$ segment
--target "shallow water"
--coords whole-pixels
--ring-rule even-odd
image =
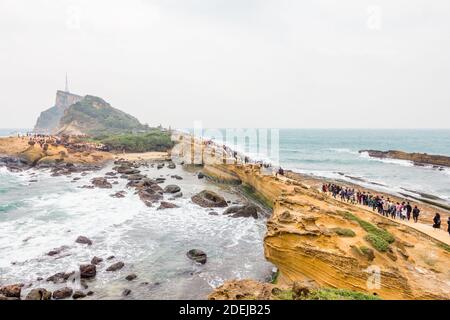
[[[50,177],[48,172],[30,170],[22,173],[11,173],[0,167],[0,285],[20,282],[50,289],[64,286],[35,280],[39,277],[45,278],[56,273],[77,270],[80,264],[88,263],[94,255],[105,259],[113,254],[116,258],[97,267],[97,275],[94,281],[89,282],[89,289],[95,292],[93,299],[104,299],[121,298],[122,289],[129,288],[132,292],[128,299],[204,299],[212,289],[228,279],[250,278],[264,280],[271,273],[272,265],[265,261],[263,250],[263,237],[266,230],[264,218],[258,220],[241,218],[235,219],[220,215],[223,209],[217,209],[219,216],[208,215],[209,210],[201,208],[190,201],[190,196],[206,188],[219,191],[219,187],[198,179],[193,172],[185,171],[179,167],[173,169],[139,168],[144,173],[153,178],[163,175],[167,179],[165,184],[178,184],[182,189],[184,197],[170,202],[178,204],[181,208],[161,210],[146,207],[133,192],[125,187],[127,180],[117,179],[120,185],[113,185],[113,189],[79,189],[93,178],[112,170],[110,166],[99,172],[95,172],[83,177],[79,174],[74,174],[70,177]],[[208,255],[208,262],[204,265],[197,265],[186,258],[186,252],[193,248],[203,249]],[[106,266],[118,261],[125,261],[125,268],[116,272],[105,272]],[[88,236],[93,242],[92,246],[81,245],[74,242],[79,235]],[[60,255],[52,257],[46,255],[47,251],[64,245],[69,246]],[[231,190],[220,190],[227,200],[239,200],[239,196]],[[109,195],[121,190],[127,190],[127,196],[122,199],[113,198]],[[139,277],[130,283],[123,278],[130,273],[136,273]],[[182,175],[184,180],[176,180],[169,177],[174,174]],[[71,182],[74,177],[82,177],[79,181]],[[28,182],[37,179],[35,183]]]

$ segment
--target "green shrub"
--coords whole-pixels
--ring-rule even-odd
[[[101,136],[94,138],[94,141],[101,143],[105,145],[114,151],[137,152],[163,151],[167,151],[172,148],[174,143],[171,139],[170,133],[158,130],[157,128],[144,133],[132,134],[124,134]]]
[[[385,252],[388,251],[389,247],[389,243],[382,238],[377,235],[369,233],[365,236],[365,240],[369,242],[375,249],[381,252]]]
[[[387,231],[388,230],[381,229],[366,221],[361,219],[354,215],[348,212],[347,212],[343,215],[346,219],[358,222],[358,223],[364,230],[370,234],[375,235],[380,238],[382,238],[385,242],[389,243],[393,243],[395,240],[394,236]]]
[[[293,294],[292,290],[281,290],[275,295],[277,299],[282,300],[293,300]]]
[[[338,235],[344,237],[354,237],[356,235],[354,231],[350,229],[344,228],[333,228],[332,231],[336,233]]]

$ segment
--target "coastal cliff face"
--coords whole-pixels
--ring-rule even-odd
[[[34,132],[48,134],[52,134],[56,131],[59,126],[60,121],[65,112],[69,106],[81,100],[84,97],[70,93],[58,90],[56,95],[55,104],[54,106],[42,112],[39,117],[34,128]]]
[[[258,166],[222,165],[205,165],[205,173],[219,180],[229,176],[239,177],[242,183],[253,187],[260,195],[273,203],[273,213],[267,224],[267,233],[264,241],[265,257],[280,269],[276,286],[287,287],[299,281],[312,280],[321,287],[345,289],[377,295],[384,299],[450,299],[449,268],[450,254],[443,244],[411,228],[397,223],[364,209],[340,202],[307,185],[300,181],[283,177],[278,178],[271,175],[264,175]],[[228,288],[247,290],[246,282],[232,281],[219,288],[210,297],[216,299],[227,299]],[[252,290],[258,287],[252,284]],[[266,286],[259,286],[265,290]]]
[[[366,150],[361,150],[360,153],[367,153],[371,157],[383,159],[387,158],[390,159],[394,159],[410,161],[419,166],[428,165],[437,166],[450,167],[450,157],[446,156],[438,155],[431,155],[424,153],[409,153],[401,151],[389,150],[391,151]]]

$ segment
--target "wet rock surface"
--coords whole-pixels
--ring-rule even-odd
[[[197,249],[193,249],[187,252],[187,257],[192,260],[200,264],[205,264],[207,261],[207,256],[205,252],[201,250]]]
[[[202,207],[208,208],[215,207],[226,207],[228,206],[227,202],[223,197],[216,193],[212,191],[206,190],[203,191],[193,196],[191,199],[194,203]]]

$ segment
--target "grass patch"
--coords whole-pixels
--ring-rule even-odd
[[[384,229],[379,228],[368,222],[359,218],[356,216],[348,212],[347,212],[343,215],[346,219],[358,222],[359,225],[370,235],[375,236],[378,238],[380,238],[389,244],[389,243],[393,243],[395,240],[394,236]]]
[[[320,289],[312,292],[306,299],[309,300],[382,300],[378,296],[370,295],[363,293],[350,290],[341,289],[323,288],[325,289]]]
[[[370,243],[375,249],[381,252],[387,252],[389,249],[389,243],[382,238],[374,234],[369,233],[369,234],[366,235],[364,239]]]
[[[292,290],[282,290],[276,294],[277,299],[282,300],[293,300],[293,294]]]
[[[444,243],[439,243],[438,246],[439,247],[450,253],[450,246]]]
[[[272,211],[273,207],[273,203],[270,201],[260,193],[253,188],[252,186],[245,184],[241,185],[241,189],[245,195],[246,196],[251,199],[259,203],[265,207],[271,209]]]
[[[344,237],[354,237],[356,235],[354,231],[350,229],[344,228],[333,228],[332,231],[336,233],[338,235]]]
[[[169,132],[165,132],[158,129],[152,129],[147,132],[135,134],[131,133],[112,135],[104,135],[95,137],[91,139],[92,141],[103,144],[115,151],[136,152],[167,151],[171,149],[174,144],[171,140],[171,136]]]

